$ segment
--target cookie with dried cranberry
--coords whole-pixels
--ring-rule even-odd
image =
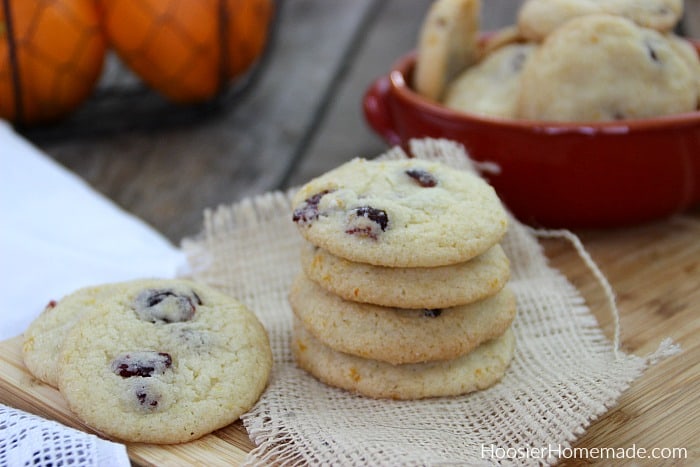
[[[253,313],[236,300],[207,286],[184,280],[145,280],[123,285],[116,294],[104,301],[101,308],[80,320],[66,337],[60,359],[59,388],[72,411],[87,425],[106,436],[127,442],[178,443],[193,440],[233,422],[254,405],[266,386],[272,366],[272,356],[266,331]]]
[[[700,57],[694,45],[686,38],[672,34],[667,34],[666,36],[670,44],[679,55],[685,62],[695,77],[695,82],[698,98],[698,109],[700,109]]]
[[[492,296],[470,304],[441,309],[403,309],[346,301],[324,290],[301,273],[294,282],[289,294],[289,299],[293,312],[311,335],[332,349],[365,358],[396,364],[414,363],[452,359],[471,351],[483,342],[503,334],[513,321],[516,313],[515,295],[507,288]]]
[[[563,24],[572,19],[591,14],[610,14],[624,17],[643,27],[657,30],[661,32],[669,32],[676,26],[683,14],[684,7],[683,0],[527,0],[519,10],[517,24],[523,36],[530,40],[541,41]]]
[[[476,62],[479,52],[478,39],[481,5],[480,0],[437,0],[431,6],[422,24],[418,39],[415,71],[413,75],[413,86],[418,93],[433,100],[441,99],[446,85],[462,71]]]
[[[515,338],[513,330],[509,328],[503,335],[482,344],[471,352],[455,359],[433,362],[396,365],[376,360],[362,358],[334,350],[323,344],[309,333],[299,321],[295,319],[292,346],[292,351],[298,365],[323,383],[369,397],[405,400],[461,395],[493,386],[505,375],[515,353]]]
[[[528,58],[537,47],[535,43],[512,43],[500,47],[484,57],[479,63],[471,67],[462,73],[448,86],[444,100],[445,106],[459,111],[492,117],[507,118],[515,118],[518,100],[520,92],[521,75],[524,65]]]
[[[385,160],[369,160],[356,158],[308,182],[294,195],[292,218],[302,236],[311,243],[350,261],[390,267],[431,267],[464,262],[479,255],[500,241],[507,229],[507,215],[493,188],[477,175],[436,162],[419,159]]]
[[[112,295],[117,288],[114,284],[82,288],[56,301],[50,301],[42,312],[29,326],[23,334],[23,360],[29,371],[38,379],[54,387],[58,387],[58,372],[59,356],[67,333],[83,316],[99,308],[104,300]]]
[[[526,119],[564,121],[608,121],[653,117],[695,111],[698,100],[697,78],[686,58],[668,36],[651,29],[642,28],[624,17],[604,14],[585,16],[571,20],[554,31],[528,59],[522,73],[521,91],[518,106],[518,117]]]
[[[510,264],[508,259],[500,245],[495,245],[480,255],[469,261],[452,265],[428,268],[391,268],[349,261],[331,254],[325,250],[305,242],[301,250],[301,263],[306,276],[327,291],[349,301],[401,308],[446,308],[474,302],[495,294],[503,288],[510,277]]]

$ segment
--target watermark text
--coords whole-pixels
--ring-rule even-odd
[[[489,460],[523,459],[540,460],[556,458],[561,459],[619,460],[646,459],[688,459],[688,454],[687,448],[679,447],[655,447],[651,448],[641,447],[634,444],[627,447],[571,447],[552,444],[545,446],[502,447],[491,444],[481,446],[481,457]]]

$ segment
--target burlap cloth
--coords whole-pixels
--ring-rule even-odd
[[[566,235],[576,243],[572,234],[534,231],[511,218],[509,230],[502,244],[513,265],[510,286],[517,296],[518,314],[513,326],[517,340],[516,355],[502,382],[487,390],[458,397],[411,401],[372,400],[326,386],[296,367],[290,351],[291,313],[286,294],[293,278],[300,270],[299,248],[302,240],[291,220],[289,194],[276,192],[206,212],[202,236],[182,242],[195,278],[213,285],[237,297],[255,311],[269,332],[275,363],[269,387],[253,410],[242,418],[250,436],[257,446],[248,457],[249,464],[320,465],[408,465],[553,464],[593,421],[615,404],[621,394],[654,361],[679,349],[667,340],[654,355],[645,358],[620,352],[617,334],[611,341],[605,337],[579,292],[561,273],[548,265],[536,235]],[[434,158],[469,171],[474,169],[461,146],[442,140],[413,140],[411,150],[413,157]],[[581,248],[582,266],[592,268],[592,277],[608,284]],[[394,149],[380,157],[407,157],[401,149]]]

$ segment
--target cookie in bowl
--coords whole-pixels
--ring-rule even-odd
[[[677,46],[667,37],[653,30],[639,27],[633,22],[621,16],[601,14],[580,17],[569,21],[554,31],[528,59],[522,72],[521,92],[517,112],[517,118],[544,121],[607,121],[637,119],[691,112],[697,108],[698,96],[696,69],[690,67],[687,58],[677,51]]]
[[[515,42],[503,46],[489,53],[478,63],[462,72],[456,79],[449,84],[443,102],[446,107],[463,112],[502,118],[516,118],[518,103],[520,94],[522,71],[526,62],[538,46],[533,43],[523,43]]]
[[[526,0],[518,11],[517,25],[523,36],[531,41],[540,42],[561,25],[572,19],[592,14],[610,14],[624,17],[643,27],[654,29],[663,33],[672,31],[675,26],[683,15],[684,7],[683,0]]]
[[[424,95],[435,100],[441,100],[446,84],[465,68],[476,62],[478,54],[478,36],[480,25],[480,16],[481,4],[480,0],[437,0],[431,5],[421,29],[418,43],[418,47],[425,59],[416,69],[415,78],[415,86]]]

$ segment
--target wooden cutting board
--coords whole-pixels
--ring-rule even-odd
[[[637,227],[614,230],[579,232],[582,241],[616,292],[622,327],[622,350],[639,355],[649,355],[665,337],[670,337],[683,348],[682,353],[653,366],[623,394],[618,404],[591,425],[574,446],[580,448],[681,448],[687,450],[685,459],[630,459],[634,465],[698,465],[700,456],[700,208],[685,216]],[[239,465],[253,445],[240,421],[192,443],[166,446],[133,444],[126,446],[132,462],[139,465]],[[21,355],[21,337],[0,342],[0,402],[90,432],[71,414],[58,391],[35,380],[24,367]],[[564,273],[583,294],[606,335],[613,336],[613,320],[600,286],[568,243],[561,240],[543,241],[552,264]],[[587,458],[586,464],[609,465],[610,461]],[[565,459],[560,465],[580,465],[583,459]]]
[[[254,447],[240,420],[231,425],[192,442],[176,445],[160,445],[137,443],[127,445],[128,454],[132,462],[138,465],[153,466],[177,465],[235,466],[242,463],[248,451]],[[68,408],[66,403],[59,391],[33,378],[24,365],[22,358],[22,337],[18,337],[0,342],[0,403],[59,422],[71,427],[89,432],[95,433],[77,419]]]

